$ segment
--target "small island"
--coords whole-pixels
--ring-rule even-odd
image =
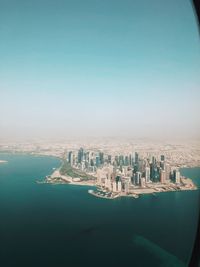
[[[195,190],[198,188],[191,179],[181,176],[178,166],[173,167],[165,161],[164,155],[161,155],[161,161],[157,160],[155,157],[149,158],[139,158],[138,153],[135,153],[135,158],[120,155],[119,157],[116,156],[112,162],[110,155],[106,156],[100,151],[99,156],[92,154],[93,159],[86,155],[91,155],[87,152],[84,153],[82,147],[77,153],[69,152],[66,158],[62,158],[62,164],[60,168],[54,170],[52,174],[46,177],[44,181],[39,183],[62,184],[70,184],[96,187],[87,191],[88,193],[97,197],[109,199],[112,199],[125,196],[137,198],[141,195],[146,194],[151,194],[157,197],[157,193],[175,191]]]
[[[0,163],[7,163],[7,161],[5,160],[0,160]]]

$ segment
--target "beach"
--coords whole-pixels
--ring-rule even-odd
[[[8,162],[4,160],[0,160],[0,163],[6,163]]]

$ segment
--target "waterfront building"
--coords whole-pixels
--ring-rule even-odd
[[[180,184],[180,171],[179,170],[175,170],[175,183]]]
[[[166,172],[165,171],[161,169],[160,172],[160,181],[161,183],[165,183],[166,181]]]
[[[132,171],[131,181],[133,185],[136,185],[136,174],[133,172]]]
[[[140,184],[141,176],[142,178],[142,173],[138,171],[136,173],[136,185],[139,185]]]
[[[81,170],[83,171],[85,168],[85,162],[83,160],[81,163]]]
[[[170,179],[171,169],[170,165],[167,163],[165,163],[165,167],[164,167],[166,174],[166,180],[169,180]]]
[[[113,183],[113,192],[117,192],[117,185],[115,180]]]
[[[145,186],[145,178],[143,176],[140,180],[140,184],[143,189]]]
[[[145,179],[146,183],[149,183],[150,181],[150,167],[147,166],[145,169]]]
[[[159,173],[157,165],[155,163],[155,162],[151,164],[150,167],[150,176],[152,181],[154,182],[158,182],[159,180]]]
[[[121,192],[122,190],[122,183],[123,182],[119,181],[118,180],[117,187],[118,192]]]
[[[129,181],[125,181],[125,185],[124,183],[125,189],[125,193],[128,194],[129,192]]]

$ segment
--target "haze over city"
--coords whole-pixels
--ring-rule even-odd
[[[0,33],[1,37],[0,48],[0,97],[1,101],[0,110],[0,139],[50,138],[67,138],[85,136],[106,137],[104,136],[125,137],[199,138],[200,123],[199,116],[200,110],[199,105],[200,61],[198,28],[190,1],[167,1],[153,0],[150,4],[145,1],[101,1],[80,1],[29,1],[22,0],[18,1],[0,1]]]

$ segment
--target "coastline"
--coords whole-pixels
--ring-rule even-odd
[[[0,164],[3,163],[8,163],[8,161],[4,160],[0,160]]]
[[[96,184],[95,180],[82,181],[78,179],[81,179],[79,178],[73,178],[69,176],[63,175],[61,175],[59,169],[56,169],[51,175],[47,176],[46,177],[44,182],[54,184],[57,182],[57,184],[62,183],[75,185],[86,186],[96,186]]]
[[[61,162],[61,166],[55,169],[51,175],[46,176],[44,180],[42,181],[35,181],[39,184],[47,183],[56,185],[57,184],[68,184],[82,186],[89,186],[99,188],[98,184],[97,184],[96,180],[82,180],[78,177],[74,178],[65,175],[61,175],[59,171],[62,165],[62,162],[63,158],[61,157],[56,156],[52,155],[43,155],[35,153],[12,153],[15,154],[24,154],[32,156],[41,157],[39,156],[49,157],[53,157],[59,159]],[[103,196],[99,195],[94,192],[92,195],[103,198],[112,199],[122,197],[133,197],[138,198],[140,195],[151,194],[155,196],[158,193],[184,191],[198,190],[199,188],[195,183],[194,181],[189,178],[183,177],[182,178],[191,186],[182,186],[182,188],[173,188],[174,184],[173,183],[171,189],[169,185],[169,187],[163,190],[158,190],[156,184],[154,188],[149,188],[148,186],[144,188],[135,188],[131,190],[130,189],[130,193],[126,194],[123,192],[116,192],[112,195],[115,197],[111,197]],[[180,168],[183,169],[189,168],[187,169],[194,168],[195,167],[186,167],[184,166]],[[7,163],[7,161],[5,160],[0,160],[0,163]],[[164,187],[167,185],[158,185],[158,187]],[[111,192],[107,190],[107,194]]]
[[[157,193],[173,192],[188,191],[198,190],[198,186],[192,181],[192,179],[181,176],[181,183],[182,184],[178,185],[172,183],[164,184],[159,183],[155,184],[150,184],[145,187],[136,187],[130,190],[129,193],[121,192],[113,192],[99,186],[95,180],[81,180],[78,176],[77,178],[73,178],[69,176],[63,175],[60,174],[60,167],[56,169],[55,169],[51,175],[47,176],[46,177],[44,181],[39,181],[36,183],[47,183],[56,185],[57,184],[66,184],[82,186],[87,186],[96,187],[96,190],[88,190],[88,193],[96,197],[107,199],[114,199],[122,197],[128,197],[137,198],[142,195],[151,194],[154,196],[157,196]]]

